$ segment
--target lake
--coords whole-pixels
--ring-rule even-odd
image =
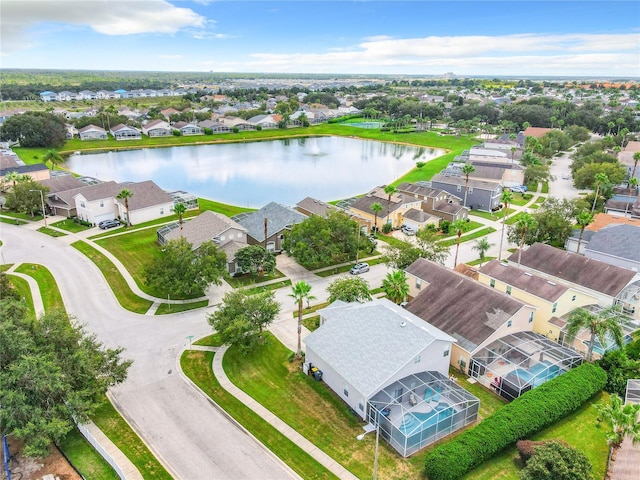
[[[392,182],[413,168],[417,161],[428,161],[445,153],[443,149],[438,149],[339,137],[309,137],[302,138],[258,141],[212,145],[185,146],[74,154],[66,161],[65,166],[78,174],[119,182],[152,180],[164,190],[183,190],[200,197],[240,206],[258,208],[272,201],[292,206],[307,196],[326,201],[346,198],[367,192],[374,187]]]

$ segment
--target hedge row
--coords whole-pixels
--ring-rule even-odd
[[[474,468],[492,457],[502,449],[541,430],[574,411],[606,385],[607,375],[599,366],[589,363],[585,363],[580,366],[527,392],[475,426],[446,443],[439,446],[429,453],[425,462],[425,474],[429,480],[453,480],[458,479]]]

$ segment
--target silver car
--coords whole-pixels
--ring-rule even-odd
[[[351,275],[355,275],[367,272],[370,270],[369,264],[365,262],[355,264],[350,270]]]

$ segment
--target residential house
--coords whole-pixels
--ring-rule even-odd
[[[304,221],[307,217],[297,211],[274,202],[271,202],[257,211],[247,214],[243,214],[232,218],[247,230],[248,238],[248,243],[252,245],[263,245],[268,251],[275,252],[280,252],[282,249],[282,243],[284,239],[284,231],[290,230],[291,226]]]
[[[173,130],[169,123],[163,120],[157,119],[159,120],[154,120],[142,126],[142,133],[150,137],[164,137],[173,135]]]
[[[78,100],[78,94],[73,92],[67,91],[63,91],[58,93],[57,99],[60,101],[73,101]]]
[[[134,183],[120,184],[120,188],[115,196],[123,189],[127,189],[131,191],[133,195],[128,198],[130,221],[131,224],[137,224],[154,220],[172,214],[174,203],[174,199],[166,192],[157,186],[152,180]],[[115,198],[115,203],[119,217],[125,221],[127,218],[127,211],[124,199]]]
[[[426,259],[418,259],[406,269],[412,299],[406,308],[423,320],[455,338],[457,342],[453,347],[450,360],[453,367],[462,369],[466,372],[472,357],[487,344],[510,333],[524,331],[532,331],[535,308],[506,294],[495,290],[465,276]]]
[[[491,150],[502,150],[510,152],[513,147],[520,148],[520,146],[515,140],[507,139],[492,139],[483,141],[483,148]]]
[[[389,201],[389,195],[384,192],[384,187],[376,187],[364,196],[356,199],[349,207],[349,212],[353,215],[363,219],[372,226],[376,218],[376,213],[370,208],[374,203],[378,203],[384,208],[377,214],[378,228],[385,223],[390,223],[392,227],[400,227],[404,221],[404,214],[412,209],[421,210],[422,201],[417,197],[397,192],[391,195],[391,200]]]
[[[551,321],[554,317],[560,317],[569,313],[576,309],[597,303],[597,299],[585,292],[569,287],[563,283],[552,281],[537,274],[520,269],[515,265],[494,260],[489,262],[479,269],[478,281],[483,284],[512,296],[528,305],[536,307],[533,320],[533,330],[557,342],[559,341],[561,334],[560,328]]]
[[[451,366],[460,369],[508,400],[516,398],[525,392],[579,365],[582,360],[580,355],[553,342],[544,336],[532,331],[536,308],[513,297],[433,262],[423,259],[419,259],[406,269],[413,298],[405,308],[420,318],[455,338],[458,342],[453,344],[450,359]]]
[[[43,181],[39,182],[50,189],[46,196],[45,202],[53,215],[63,216],[68,218],[77,217],[77,211],[74,195],[88,186],[72,175],[59,175]]]
[[[73,125],[69,124],[65,124],[66,132],[66,138],[67,140],[72,139],[77,136],[78,136],[78,129]]]
[[[304,339],[306,350],[304,371],[322,379],[361,419],[368,420],[401,455],[408,456],[445,435],[477,420],[479,401],[447,378],[449,357],[454,339],[386,299],[382,299],[362,304],[337,302],[320,311],[321,326]]]
[[[108,137],[106,130],[104,128],[91,124],[86,126],[79,129],[78,134],[80,140],[106,140]]]
[[[39,181],[44,180],[50,178],[50,173],[49,168],[44,164],[40,163],[38,164],[22,165],[7,167],[9,168],[2,168],[0,171],[0,184],[4,183],[4,177],[10,173],[14,172],[20,175],[27,175],[31,177],[34,181]]]
[[[235,117],[224,117],[220,119],[221,123],[231,130],[238,129],[239,131],[256,130],[256,126],[241,118]]]
[[[103,90],[99,90],[97,93],[97,98],[100,99],[112,99],[119,98],[118,94],[112,91]]]
[[[397,192],[410,196],[414,196],[422,200],[421,211],[433,217],[451,222],[461,219],[466,219],[468,216],[469,209],[461,205],[463,199],[446,191],[433,188],[429,182],[418,182],[413,184],[405,182],[396,187]],[[420,216],[426,218],[423,214],[410,213],[405,214],[405,223],[411,223],[414,217]],[[433,223],[430,220],[426,223]]]
[[[182,121],[176,123],[172,125],[173,129],[180,131],[183,136],[196,135],[200,135],[204,134],[204,129],[198,125]]]
[[[93,185],[89,185],[73,190],[65,192],[58,192],[53,198],[56,208],[64,209],[66,205],[75,207],[76,215],[80,219],[91,223],[96,224],[104,220],[111,220],[119,216],[114,200],[116,195],[122,190],[122,186],[115,182],[111,181]]]
[[[483,211],[495,211],[501,209],[501,196],[503,188],[500,182],[494,182],[483,180],[478,180],[470,178],[468,185],[468,192],[466,196],[467,200],[464,206]],[[436,174],[431,181],[432,187],[443,190],[451,194],[464,198],[466,186],[466,178],[459,176],[449,176],[441,174]]]
[[[269,114],[271,115],[257,115],[248,119],[247,121],[257,126],[259,125],[262,129],[274,129],[278,128],[278,124],[282,119],[282,115]]]
[[[620,163],[624,165],[627,169],[627,175],[631,176],[632,171],[635,177],[640,177],[640,166],[636,166],[636,163],[633,158],[634,154],[640,152],[640,141],[629,141],[619,153],[617,157]],[[635,173],[633,171],[635,167]]]
[[[178,221],[164,226],[157,231],[158,242],[163,245],[169,241],[184,238],[191,244],[194,250],[198,248],[206,241],[212,241],[227,255],[227,265],[229,274],[242,273],[238,267],[235,256],[236,252],[247,245],[247,229],[228,217],[212,211],[205,211],[196,217],[183,223],[182,229]]]
[[[110,129],[110,132],[116,140],[130,140],[141,139],[141,133],[139,129],[122,124],[118,124]]]
[[[181,112],[173,108],[167,108],[160,111],[160,113],[168,120],[169,120],[171,115],[173,115],[181,113]]]
[[[58,96],[56,93],[49,91],[45,91],[40,93],[40,99],[44,102],[58,101]]]
[[[608,264],[619,266],[636,272],[640,272],[640,222],[634,220],[635,224],[611,224],[596,231],[584,231],[579,253],[589,258],[598,260]],[[580,234],[580,230],[575,230],[572,236],[568,238],[565,247],[567,251],[576,252]]]
[[[324,202],[310,197],[307,197],[302,200],[296,204],[296,210],[306,216],[310,216],[315,215],[327,218],[331,213],[338,211],[338,208],[333,205]]]
[[[84,90],[79,92],[78,97],[81,100],[96,100],[97,98],[97,93],[89,90]]]
[[[626,313],[636,319],[640,319],[640,274],[631,270],[608,264],[598,260],[555,248],[545,244],[535,243],[521,253],[520,268],[542,276],[552,281],[561,282],[576,290],[596,298],[598,306],[605,308],[614,305],[620,305]],[[517,249],[509,258],[509,262],[517,263],[519,257]]]

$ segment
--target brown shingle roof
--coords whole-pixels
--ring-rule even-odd
[[[406,272],[428,282],[428,287],[423,282],[422,291],[407,305],[407,310],[457,339],[461,347],[471,352],[524,306],[522,302],[453,271],[425,259],[418,259],[406,269]]]
[[[525,129],[524,134],[526,137],[530,136],[534,137],[539,138],[543,136],[547,133],[552,131],[554,130],[550,128],[534,127],[527,127],[529,128]]]
[[[306,212],[323,217],[327,217],[328,215],[334,211],[337,211],[337,207],[319,200],[309,197],[307,197],[302,200],[295,205],[299,210],[303,210]]]
[[[179,239],[182,235],[191,244],[193,248],[197,248],[204,242],[219,236],[230,228],[234,228],[246,232],[246,229],[236,222],[225,216],[215,212],[209,211],[205,211],[190,221],[183,223],[183,229],[176,228],[164,235],[167,240]],[[228,252],[228,258],[233,258],[231,257]]]
[[[129,209],[133,211],[167,203],[173,203],[173,198],[163,190],[158,187],[152,180],[129,184],[125,184],[119,185],[119,189],[115,196],[123,189],[129,189],[134,195],[128,199]],[[117,200],[124,205],[124,201]]]
[[[75,189],[85,186],[82,182],[72,175],[61,175],[40,181],[41,184],[49,188],[49,194]]]
[[[497,260],[492,260],[483,266],[480,270],[480,272],[490,277],[500,281],[550,302],[554,302],[569,289],[566,285],[548,281],[546,278],[530,273],[510,265],[507,265]]]
[[[590,289],[614,297],[618,295],[622,290],[635,276],[635,272],[576,254],[558,249],[542,243],[537,243],[522,252],[521,265],[546,274]],[[518,250],[507,259],[514,263],[518,261]]]

